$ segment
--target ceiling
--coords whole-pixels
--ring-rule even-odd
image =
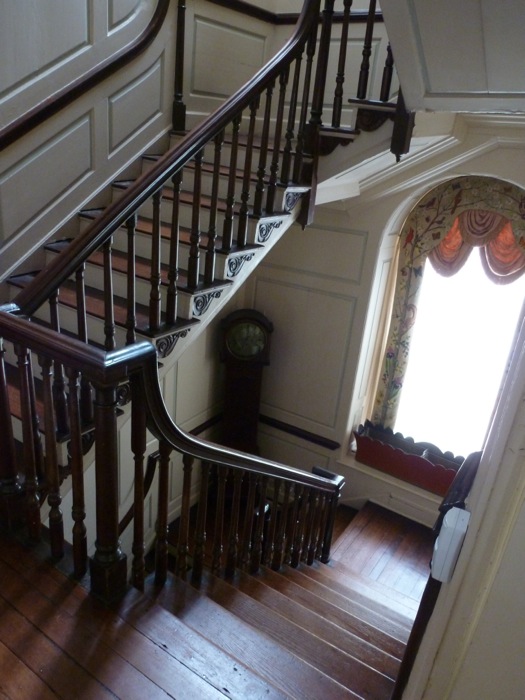
[[[381,5],[405,99],[409,109],[439,111],[525,112],[525,43],[523,35],[525,4],[519,0],[439,0],[382,0]]]

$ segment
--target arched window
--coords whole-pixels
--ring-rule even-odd
[[[372,419],[375,424],[397,429],[396,418],[408,365],[409,355],[419,304],[419,294],[427,259],[441,275],[454,275],[464,266],[474,247],[479,249],[485,274],[498,284],[504,284],[519,278],[525,271],[525,192],[512,184],[491,178],[466,176],[443,183],[422,198],[407,218],[400,235],[398,270],[392,316]],[[453,349],[463,338],[450,335],[450,357],[437,359],[447,361],[454,356]],[[422,395],[418,409],[424,413],[425,402],[432,401],[432,396]],[[409,432],[417,440],[433,440],[427,435],[415,435]],[[430,356],[426,371],[431,373],[433,360]],[[446,451],[450,446],[437,444]],[[523,300],[523,292],[517,292]]]

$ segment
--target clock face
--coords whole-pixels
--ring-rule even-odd
[[[267,339],[265,328],[252,321],[245,321],[232,326],[227,333],[226,342],[229,351],[236,357],[243,359],[249,359],[258,355],[264,349]]]

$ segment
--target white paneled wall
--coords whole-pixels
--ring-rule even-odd
[[[0,164],[0,248],[2,256],[0,280],[9,275],[15,265],[38,249],[42,236],[50,236],[98,191],[150,144],[156,142],[170,128],[174,60],[173,31],[176,25],[176,14],[172,6],[158,38],[142,56],[36,129],[2,152]],[[153,0],[107,0],[95,3],[81,0],[22,0],[16,3],[4,3],[0,8],[0,58],[3,68],[0,74],[0,122],[3,128],[26,111],[33,108],[74,79],[78,79],[141,34],[151,19],[157,3]],[[28,267],[35,267],[34,261],[28,261]]]

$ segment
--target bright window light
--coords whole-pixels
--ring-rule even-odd
[[[437,274],[430,263],[426,263],[406,376],[403,386],[395,430],[416,440],[433,443],[441,450],[464,456],[482,448],[502,379],[505,371],[525,293],[525,274],[509,285],[496,285],[484,273],[478,251],[474,249],[461,271],[449,278]]]

